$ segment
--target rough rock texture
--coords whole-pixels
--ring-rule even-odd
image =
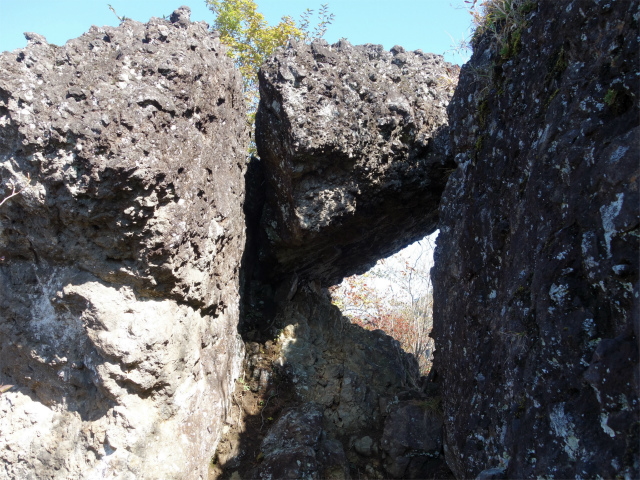
[[[350,323],[330,301],[329,296],[315,283],[300,287],[291,300],[282,303],[275,319],[279,334],[275,343],[269,341],[263,350],[256,344],[249,344],[246,374],[246,390],[272,392],[265,396],[272,406],[278,402],[286,389],[294,388],[296,405],[277,419],[264,438],[259,455],[236,449],[233,454],[238,457],[244,455],[247,460],[259,457],[264,461],[247,476],[253,478],[390,478],[449,478],[450,473],[444,464],[442,452],[442,416],[439,398],[422,392],[416,359],[402,351],[397,341],[380,331],[368,331]],[[274,349],[278,352],[270,366],[264,363]],[[228,457],[227,465],[236,469],[239,464]],[[276,416],[277,412],[270,409],[268,415]]]
[[[432,458],[438,458],[442,449],[442,435],[443,419],[442,414],[439,410],[439,397],[437,402],[432,398],[418,398],[395,402],[388,409],[389,415],[385,422],[383,434],[380,443],[381,448],[385,453],[385,470],[394,478],[423,478],[436,477],[430,469],[433,465]]]
[[[0,478],[204,478],[228,408],[228,394],[240,369],[243,348],[236,331],[239,310],[238,273],[244,239],[243,172],[247,140],[240,77],[205,23],[189,23],[189,8],[182,7],[168,21],[153,19],[146,25],[127,20],[119,28],[97,28],[59,48],[37,34],[27,34],[28,47],[0,55],[0,172],[3,197],[10,192],[10,182],[23,186],[29,177],[32,185],[0,207],[0,380],[15,387],[0,396]]]
[[[264,460],[250,476],[251,478],[272,479],[292,479],[343,478],[348,475],[346,467],[346,458],[341,444],[333,440],[328,440],[323,434],[322,421],[323,417],[322,408],[312,403],[308,403],[303,406],[292,409],[283,414],[270,430],[262,443],[261,450],[264,456]],[[337,446],[337,454],[332,454]],[[331,462],[325,462],[330,458]]]
[[[511,36],[501,56],[492,36],[482,37],[470,62],[462,70],[459,86],[449,108],[452,147],[458,167],[446,187],[440,210],[440,231],[433,274],[435,303],[434,328],[437,349],[434,364],[442,382],[445,417],[445,448],[448,464],[459,478],[473,478],[483,470],[483,478],[638,478],[638,334],[640,306],[638,302],[638,167],[640,130],[638,126],[638,1],[590,1],[556,2],[545,0],[533,3],[519,34]]]
[[[319,279],[325,287],[337,283],[345,276],[365,271],[373,262],[434,231],[438,220],[437,207],[450,169],[455,166],[448,154],[448,133],[446,121],[446,108],[457,79],[455,67],[444,62],[441,56],[395,47],[388,52],[378,45],[353,46],[344,40],[332,46],[320,40],[309,45],[294,44],[268,60],[260,71],[260,100],[256,124],[256,141],[268,184],[266,207],[262,222],[268,241],[266,256],[274,256],[272,275],[295,272],[303,278]]]
[[[418,364],[414,358],[402,351],[398,342],[380,330],[371,332],[349,322],[335,306],[331,305],[329,297],[308,286],[283,307],[275,321],[286,324],[282,332],[282,366],[289,371],[303,401],[313,401],[327,408],[324,415],[332,430],[348,436],[369,427],[373,427],[381,421],[380,396],[392,396],[404,389],[416,387],[419,380]]]

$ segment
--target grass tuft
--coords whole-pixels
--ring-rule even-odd
[[[526,22],[525,17],[537,7],[537,2],[528,0],[465,0],[469,4],[475,28],[471,41],[472,46],[477,45],[482,37],[488,34],[503,59],[507,59],[519,53],[521,46],[521,31]]]

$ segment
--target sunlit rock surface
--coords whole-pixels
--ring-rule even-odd
[[[36,34],[27,34],[28,47],[0,55],[0,171],[3,195],[10,191],[10,183],[29,187],[0,208],[0,381],[14,386],[0,397],[0,454],[2,478],[68,479],[73,478],[203,478],[221,433],[234,379],[239,373],[243,349],[236,332],[239,310],[238,273],[244,240],[243,173],[247,139],[240,77],[217,39],[210,34],[205,23],[189,23],[189,8],[180,8],[168,21],[153,19],[146,25],[128,20],[119,27],[91,28],[89,32],[59,48]]]

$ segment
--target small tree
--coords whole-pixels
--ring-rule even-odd
[[[319,21],[311,34],[310,29],[310,20],[314,11],[308,8],[301,16],[300,22],[296,23],[291,16],[283,16],[277,25],[270,26],[258,10],[254,0],[205,0],[215,16],[212,28],[219,32],[221,41],[229,48],[228,55],[233,58],[243,77],[244,94],[248,110],[248,121],[251,126],[252,138],[255,124],[255,115],[259,101],[258,70],[268,57],[272,55],[278,47],[286,45],[290,39],[308,42],[322,37],[335,16],[329,13],[327,4],[322,5],[319,14]],[[255,144],[251,142],[251,153],[255,153]]]

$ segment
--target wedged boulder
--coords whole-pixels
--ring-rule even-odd
[[[579,0],[567,5],[545,0],[524,3],[523,23],[500,47],[490,33],[481,39],[470,62],[462,68],[460,82],[449,108],[452,148],[459,167],[450,178],[441,203],[440,228],[433,269],[435,354],[434,365],[443,387],[446,460],[458,478],[638,478],[638,371],[639,297],[638,288],[639,179],[638,52],[638,1],[602,2]]]
[[[247,139],[241,78],[206,24],[189,22],[189,8],[182,7],[167,21],[153,18],[147,25],[128,20],[116,28],[96,28],[61,47],[49,45],[41,35],[27,33],[28,47],[0,55],[0,200],[11,192],[11,184],[28,187],[0,207],[0,382],[14,386],[0,396],[0,459],[4,478],[204,478],[229,405],[228,395],[239,372],[244,348],[236,333],[239,312],[238,273],[244,240],[243,175]]]
[[[260,70],[260,100],[256,123],[256,144],[268,185],[262,226],[268,240],[264,256],[272,260],[271,275],[277,276],[295,272],[302,278],[320,280],[325,286],[337,283],[345,276],[364,271],[380,258],[387,256],[436,229],[440,196],[454,163],[448,153],[448,136],[446,108],[457,80],[457,70],[440,56],[419,51],[409,52],[397,46],[388,52],[378,45],[353,46],[343,40],[333,46],[319,39],[310,45],[294,43],[268,60]]]

